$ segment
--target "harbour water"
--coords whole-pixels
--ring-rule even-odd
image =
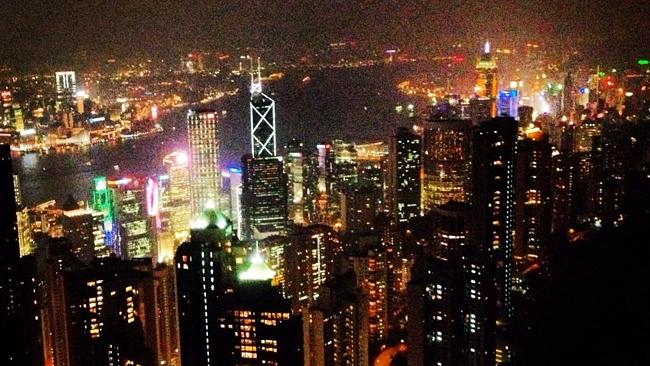
[[[330,69],[310,71],[287,71],[284,78],[264,85],[264,92],[276,100],[278,145],[283,146],[291,137],[305,141],[306,146],[314,146],[320,142],[337,138],[356,141],[366,141],[386,139],[393,133],[395,126],[409,123],[404,112],[398,114],[394,108],[399,104],[405,107],[410,103],[416,103],[421,108],[426,101],[415,101],[399,93],[395,85],[413,71],[414,66],[379,66],[368,68],[346,69]],[[78,200],[87,200],[90,192],[92,177],[98,175],[154,174],[163,171],[162,159],[165,155],[177,149],[186,149],[185,115],[187,108],[170,111],[161,115],[160,122],[164,129],[162,133],[116,144],[91,146],[75,152],[53,153],[48,155],[28,154],[15,159],[14,170],[20,177],[24,203],[30,206],[53,199],[61,202],[71,194]],[[239,158],[250,149],[248,91],[243,77],[239,93],[235,96],[226,97],[208,105],[222,113],[221,124],[221,154],[222,168],[239,165]]]

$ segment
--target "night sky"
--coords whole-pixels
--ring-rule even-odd
[[[647,2],[642,0],[622,1],[593,0],[589,1],[566,0],[490,1],[353,1],[220,1],[148,0],[134,1],[62,0],[4,0],[0,6],[0,61],[21,69],[39,65],[56,66],[70,64],[70,58],[81,57],[167,56],[194,49],[227,49],[239,46],[263,47],[281,53],[302,52],[307,48],[342,39],[352,39],[370,46],[443,47],[452,39],[474,44],[488,38],[498,43],[505,39],[532,40],[548,45],[573,45],[599,58],[612,59],[635,58],[650,50],[650,19],[647,15]]]

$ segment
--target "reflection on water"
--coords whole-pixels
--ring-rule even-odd
[[[302,83],[303,73],[296,73],[265,87],[265,91],[276,100],[278,145],[283,147],[290,138],[301,138],[308,147],[320,142],[336,138],[361,140],[385,138],[392,134],[397,123],[405,123],[404,116],[395,115],[395,104],[411,102],[399,93],[395,87],[408,70],[378,67],[367,69],[312,71],[309,84]],[[173,150],[185,148],[185,109],[163,114],[159,120],[165,131],[160,134],[117,144],[92,146],[76,152],[54,153],[48,155],[28,154],[16,159],[15,170],[21,177],[22,183],[23,199],[28,206],[52,199],[62,202],[71,193],[77,200],[88,200],[90,192],[92,177],[96,175],[151,174],[160,172],[162,168],[162,158]],[[243,84],[239,95],[218,100],[211,106],[220,111],[228,111],[221,119],[221,160],[223,166],[238,165],[240,156],[250,149],[248,105],[248,88]],[[119,172],[114,169],[114,165],[119,165]]]

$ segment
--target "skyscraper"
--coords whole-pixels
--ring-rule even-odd
[[[467,120],[431,120],[426,122],[424,131],[423,150],[422,160],[424,173],[422,185],[422,211],[430,211],[434,206],[444,204],[451,200],[464,202],[470,197],[470,173],[471,122]]]
[[[476,66],[477,74],[477,79],[475,89],[475,91],[478,96],[492,99],[497,97],[497,80],[496,76],[497,66],[495,61],[491,53],[491,46],[489,42],[486,42],[483,49],[483,53],[477,62]]]
[[[209,109],[189,110],[187,117],[188,127],[189,161],[191,201],[192,207],[191,213],[194,217],[199,214],[207,207],[218,207],[221,180],[219,163],[220,149],[220,129],[217,111]]]
[[[57,108],[61,108],[61,105],[71,106],[74,105],[74,100],[76,96],[77,91],[76,78],[76,73],[73,71],[61,71],[55,73],[56,85],[57,104]]]
[[[193,220],[190,240],[178,247],[175,257],[181,355],[182,364],[193,365],[218,365],[218,355],[219,343],[217,323],[221,299],[228,289],[232,289],[235,279],[235,261],[231,254],[232,223],[222,214],[213,210],[208,210]]]
[[[105,258],[89,267],[76,268],[72,267],[59,272],[62,282],[56,290],[63,291],[62,296],[55,294],[60,301],[53,315],[64,316],[60,337],[57,341],[67,341],[64,350],[70,366],[90,365],[149,365],[154,361],[153,349],[147,347],[145,330],[146,318],[153,309],[153,304],[147,304],[143,295],[151,284],[152,279],[150,274],[134,268],[134,263],[114,258]]]
[[[270,284],[275,273],[264,262],[258,251],[249,257],[249,265],[239,273],[239,282],[233,291],[225,295],[220,303],[217,327],[219,340],[217,353],[217,365],[301,365],[303,360],[302,347],[302,325],[300,317],[291,315],[291,302],[283,298],[278,290]]]
[[[496,308],[495,288],[493,266],[488,252],[484,251],[472,241],[471,207],[465,203],[451,202],[434,209],[433,256],[424,255],[417,259],[412,269],[412,279],[408,287],[408,343],[409,347],[408,366],[441,365],[493,365],[496,358],[495,342]]]
[[[513,246],[515,183],[515,166],[517,131],[517,122],[511,117],[498,117],[481,123],[474,131],[472,145],[472,212],[475,216],[472,227],[472,242],[479,247],[479,252],[488,254],[487,267],[482,271],[490,271],[494,266],[498,316],[500,341],[496,351],[503,360],[508,359],[508,340],[502,336],[507,335],[508,320],[512,317],[513,309],[511,299],[511,284],[513,273]]]
[[[282,159],[276,156],[275,111],[275,102],[262,92],[261,78],[258,59],[258,81],[254,82],[254,78],[251,74],[251,99],[250,103],[251,143],[252,154],[247,154],[242,157],[242,237],[247,238],[263,239],[268,236],[282,234],[286,228],[288,212],[287,205],[287,184]]]
[[[107,181],[108,185],[114,192],[115,214],[117,218],[120,252],[123,258],[128,259],[155,256],[155,248],[153,237],[152,223],[148,216],[146,204],[146,188],[144,179],[133,177],[125,177],[120,179]]]
[[[484,46],[483,53],[477,62],[476,66],[477,74],[477,79],[475,88],[475,92],[479,100],[483,99],[489,101],[490,107],[490,116],[496,116],[497,80],[497,66],[495,61],[491,54],[490,43],[486,42]]]
[[[263,158],[255,158],[247,154],[242,159],[242,238],[248,238],[263,239],[271,235],[282,235],[286,229],[287,223],[287,184],[282,161],[275,157]]]
[[[121,249],[119,246],[119,238],[117,225],[115,221],[115,210],[114,193],[108,186],[107,180],[105,176],[101,176],[93,178],[92,197],[92,207],[95,213],[99,214],[104,235],[105,245],[109,248],[111,252],[117,255],[121,255]]]
[[[399,128],[394,136],[391,140],[391,155],[390,176],[391,200],[394,202],[393,207],[393,212],[398,222],[406,222],[411,218],[420,214],[421,196],[421,182],[420,178],[421,166],[421,145],[419,136],[411,132],[406,128]]]
[[[336,256],[343,252],[342,243],[337,232],[330,227],[323,225],[312,225],[305,228],[299,229],[290,236],[291,244],[284,249],[286,270],[285,277],[288,296],[292,299],[294,311],[298,311],[302,308],[311,305],[318,297],[318,290],[332,274]]]
[[[526,130],[525,138],[518,140],[516,169],[515,230],[514,255],[530,264],[534,263],[538,264],[545,261],[551,233],[551,210],[552,206],[551,197],[551,146],[548,142],[548,137],[537,128]]]
[[[167,207],[170,212],[171,227],[176,241],[182,241],[186,239],[189,234],[191,217],[191,213],[190,176],[188,168],[188,155],[183,152],[177,151],[165,156],[163,162],[166,168],[169,178],[168,193],[169,197]]]
[[[303,322],[305,351],[305,366],[345,365],[354,366],[364,366],[369,364],[369,340],[368,303],[361,289],[357,287],[355,271],[349,270],[330,279],[319,290],[319,297],[314,305],[305,310]]]
[[[286,153],[284,158],[285,168],[287,172],[288,186],[288,218],[296,224],[305,224],[307,217],[307,205],[305,192],[307,188],[305,185],[305,174],[308,168],[306,162],[307,158],[301,141],[292,140],[286,147]]]
[[[277,157],[276,147],[275,112],[275,101],[262,92],[260,62],[258,57],[257,81],[255,81],[253,73],[251,73],[251,85],[250,116],[251,146],[251,153],[254,158]]]

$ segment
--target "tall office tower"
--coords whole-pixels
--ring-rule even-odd
[[[109,180],[108,185],[114,191],[115,205],[115,216],[117,217],[120,252],[124,259],[151,257],[156,255],[151,222],[149,219],[146,207],[146,188],[144,179],[126,177],[116,180]]]
[[[516,118],[518,118],[518,111],[519,93],[517,89],[510,89],[506,90],[501,90],[498,95],[497,108],[497,116],[506,116]]]
[[[189,161],[191,204],[191,216],[199,215],[205,208],[217,207],[219,201],[220,185],[221,181],[219,164],[220,148],[220,129],[217,112],[209,109],[189,110],[187,117],[188,127]]]
[[[389,332],[389,310],[388,306],[389,302],[388,296],[389,292],[389,260],[387,252],[378,248],[365,248],[350,256],[351,267],[357,275],[357,287],[363,291],[368,302],[367,307],[368,311],[369,337],[370,344],[378,344],[387,339]]]
[[[90,263],[95,257],[95,219],[92,210],[81,207],[71,195],[66,202],[62,205],[63,213],[61,222],[64,236],[69,239],[72,245],[72,252],[77,258],[86,263]]]
[[[471,164],[470,156],[471,140],[471,122],[467,120],[431,120],[426,122],[424,131],[422,164],[424,173],[422,184],[422,211],[427,212],[435,206],[444,204],[451,200],[460,202],[464,202],[471,196],[469,192]]]
[[[369,364],[369,330],[367,302],[361,289],[356,286],[356,275],[350,270],[327,281],[319,290],[319,297],[315,304],[304,311],[303,316],[305,366],[345,365],[356,366],[364,366]]]
[[[258,57],[257,81],[254,80],[254,76],[251,72],[251,81],[250,120],[251,142],[251,154],[253,158],[275,158],[277,154],[276,146],[275,101],[262,92],[261,75],[259,60]]]
[[[218,365],[218,338],[217,319],[222,296],[235,285],[235,260],[232,256],[232,224],[224,215],[213,210],[209,210],[197,217],[193,222],[189,241],[178,247],[175,257],[177,294],[181,353],[181,364],[186,365]]]
[[[65,339],[67,346],[66,352],[68,364],[73,366],[90,365],[151,365],[154,361],[153,350],[147,346],[145,328],[148,311],[154,311],[150,304],[146,303],[143,295],[151,284],[152,279],[150,274],[133,268],[133,263],[114,258],[105,258],[93,263],[90,267],[62,271],[63,285],[58,289],[64,291],[63,296],[59,297],[61,308],[54,313],[64,317],[64,339],[54,339],[55,343]]]
[[[172,231],[176,242],[181,242],[188,238],[190,228],[191,214],[190,176],[188,166],[188,155],[183,152],[177,151],[165,156],[163,161],[169,180],[167,195],[168,195],[167,205],[164,208],[170,212],[170,222]]]
[[[408,362],[409,366],[432,365],[494,365],[496,356],[495,343],[496,305],[493,266],[486,254],[471,241],[471,207],[465,203],[451,202],[434,210],[434,226],[433,247],[438,249],[434,256],[423,256],[417,260],[412,269],[412,278],[408,288],[408,341],[409,349]]]
[[[17,259],[20,255],[16,211],[17,213],[14,179],[10,145],[6,144],[0,144],[0,182],[2,182],[0,194],[0,210],[2,210],[0,217],[0,258],[13,259]]]
[[[497,66],[495,61],[491,54],[490,43],[486,42],[484,46],[483,53],[477,62],[476,67],[477,75],[477,79],[475,88],[475,92],[479,99],[483,98],[490,101],[490,109],[492,118],[496,115],[496,107],[495,100],[497,96]]]
[[[369,232],[374,230],[374,221],[380,207],[377,201],[378,193],[375,186],[371,184],[353,184],[345,187],[341,189],[341,223],[340,230],[354,233]]]
[[[57,106],[58,109],[63,104],[70,106],[74,104],[74,100],[76,96],[77,91],[76,78],[76,73],[73,71],[61,71],[55,73],[56,84]]]
[[[421,195],[421,182],[420,178],[421,166],[421,146],[420,137],[406,128],[399,128],[394,136],[391,140],[390,170],[389,186],[390,184],[393,213],[397,221],[401,223],[407,222],[411,218],[420,215]]]
[[[571,152],[552,154],[551,173],[550,177],[552,193],[551,198],[551,232],[558,232],[561,230],[566,230],[576,222],[576,209],[574,201],[577,193],[575,187],[577,179],[577,157]]]
[[[282,161],[277,158],[254,158],[249,154],[242,156],[242,238],[262,239],[272,235],[281,235],[285,232],[287,224],[287,186]]]
[[[634,162],[634,140],[628,129],[609,123],[604,126],[601,136],[594,138],[593,148],[590,159],[591,170],[587,188],[588,192],[587,216],[596,227],[602,226],[611,227],[619,226],[624,220],[627,213],[623,210],[623,202],[625,195],[625,178]]]
[[[119,244],[119,238],[115,215],[115,206],[114,193],[108,186],[107,180],[105,176],[101,176],[93,178],[92,198],[92,205],[93,211],[99,214],[105,241],[105,246],[113,253],[117,255],[121,255],[121,250]]]
[[[221,302],[217,324],[219,343],[215,353],[216,365],[301,365],[303,360],[302,345],[302,324],[300,316],[291,316],[291,302],[284,299],[275,287],[270,284],[274,274],[257,252],[252,254],[248,268],[239,273],[239,282],[234,291],[225,295]]]
[[[377,212],[383,211],[386,203],[384,200],[384,186],[386,179],[385,174],[389,152],[389,146],[383,142],[374,142],[363,144],[356,144],[355,149],[357,152],[357,184],[364,186],[375,192],[374,202],[373,205],[377,208]]]
[[[500,327],[498,330],[500,335],[507,334],[508,321],[512,316],[511,288],[513,269],[514,194],[517,127],[516,121],[508,117],[498,117],[480,124],[474,131],[472,145],[472,212],[475,217],[472,228],[473,242],[481,248],[481,252],[488,252],[491,264],[495,266],[498,318]],[[509,359],[507,339],[501,336],[496,352],[503,359]]]
[[[292,300],[294,312],[298,312],[301,308],[308,307],[318,298],[318,289],[330,276],[334,269],[335,259],[343,250],[342,243],[337,232],[330,227],[323,225],[312,225],[298,229],[290,236],[291,245],[284,249],[286,265],[285,278],[289,295]]]
[[[294,139],[289,142],[285,149],[284,163],[287,174],[288,193],[287,197],[288,201],[288,217],[294,224],[301,225],[307,223],[307,215],[308,204],[306,201],[307,198],[305,194],[306,189],[305,180],[308,167],[306,163],[306,154],[303,143]]]
[[[287,207],[287,180],[284,170],[282,158],[277,157],[276,144],[275,117],[275,102],[262,92],[260,67],[258,58],[257,82],[251,73],[250,127],[251,137],[251,154],[247,154],[242,157],[242,238],[262,239],[271,235],[282,235],[286,229],[288,212]]]
[[[538,128],[532,128],[525,131],[525,138],[517,141],[517,145],[515,192],[515,228],[514,255],[518,260],[522,260],[525,264],[539,264],[546,261],[546,254],[549,243],[551,231],[552,194],[551,187],[551,146],[548,142],[548,137]]]

